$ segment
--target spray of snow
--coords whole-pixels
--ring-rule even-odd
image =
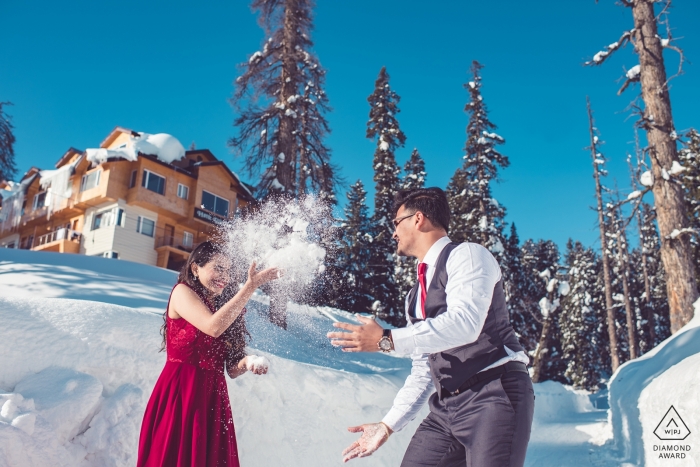
[[[84,157],[80,156],[73,163],[65,165],[55,170],[45,170],[40,172],[40,186],[47,191],[45,202],[47,209],[47,216],[50,217],[53,212],[60,209],[62,202],[70,197],[72,193],[72,187],[70,183],[70,177],[74,174],[74,170],[77,165]]]
[[[278,267],[283,271],[283,276],[274,283],[274,287],[290,298],[301,298],[316,276],[325,272],[324,262],[327,252],[321,245],[328,237],[332,228],[332,219],[330,207],[313,196],[309,196],[301,200],[270,200],[262,204],[259,208],[245,216],[236,218],[222,226],[221,234],[225,242],[228,254],[236,270],[245,272],[252,261],[256,261],[259,268]]]

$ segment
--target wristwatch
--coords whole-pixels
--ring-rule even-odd
[[[382,338],[378,342],[378,349],[386,353],[393,350],[393,342],[391,336],[391,329],[384,329]]]

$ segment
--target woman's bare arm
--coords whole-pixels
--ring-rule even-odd
[[[183,318],[198,329],[208,335],[214,337],[219,337],[235,320],[240,314],[254,292],[261,285],[275,279],[281,274],[277,268],[270,268],[257,272],[253,262],[249,270],[248,280],[234,297],[224,304],[220,309],[213,314],[192,289],[182,284],[178,285],[173,292],[168,313],[172,319]]]

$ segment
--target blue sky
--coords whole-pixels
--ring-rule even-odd
[[[333,131],[327,141],[348,185],[361,178],[371,193],[373,143],[364,137],[369,108],[366,101],[381,66],[387,66],[393,89],[402,97],[398,119],[408,141],[396,156],[402,166],[415,146],[426,160],[428,185],[444,187],[461,161],[467,117],[463,110],[468,94],[463,88],[472,59],[483,63],[483,93],[492,119],[507,142],[502,148],[512,165],[501,173],[502,182],[494,187],[495,196],[507,209],[507,221],[516,223],[521,238],[552,239],[563,247],[569,237],[597,247],[591,162],[584,148],[588,143],[585,97],[590,95],[609,162],[609,186],[615,178],[623,191],[629,192],[625,154],[633,149],[633,120],[625,108],[639,92],[637,85],[620,97],[615,96],[625,69],[637,64],[630,47],[617,53],[603,67],[585,68],[581,64],[632,26],[631,11],[606,0],[521,2],[515,0],[426,2],[409,0],[356,0],[349,2],[318,0],[313,38],[316,52],[327,72],[327,91],[333,111],[327,116]],[[12,101],[15,106],[7,108],[15,125],[17,165],[21,176],[29,167],[51,168],[68,147],[96,147],[115,125],[152,133],[172,133],[187,147],[193,140],[199,148],[208,148],[240,173],[241,160],[234,160],[225,143],[235,132],[232,123],[235,116],[228,102],[240,64],[260,47],[264,35],[246,1],[124,1],[118,2],[70,1],[5,2],[0,41],[0,101]],[[670,22],[689,61],[682,76],[671,83],[672,105],[677,129],[700,128],[700,31],[697,27],[700,5],[696,0],[675,0]],[[667,50],[667,66],[675,70],[677,57]]]

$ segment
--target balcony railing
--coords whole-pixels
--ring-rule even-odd
[[[34,242],[34,247],[40,246],[60,240],[67,240],[79,243],[82,235],[81,233],[67,228],[62,228],[41,236],[37,238],[36,242]]]
[[[186,244],[173,236],[167,235],[156,238],[156,248],[166,246],[170,246],[174,248],[179,249],[183,251],[190,252],[193,250],[193,246],[194,240],[191,244]]]

